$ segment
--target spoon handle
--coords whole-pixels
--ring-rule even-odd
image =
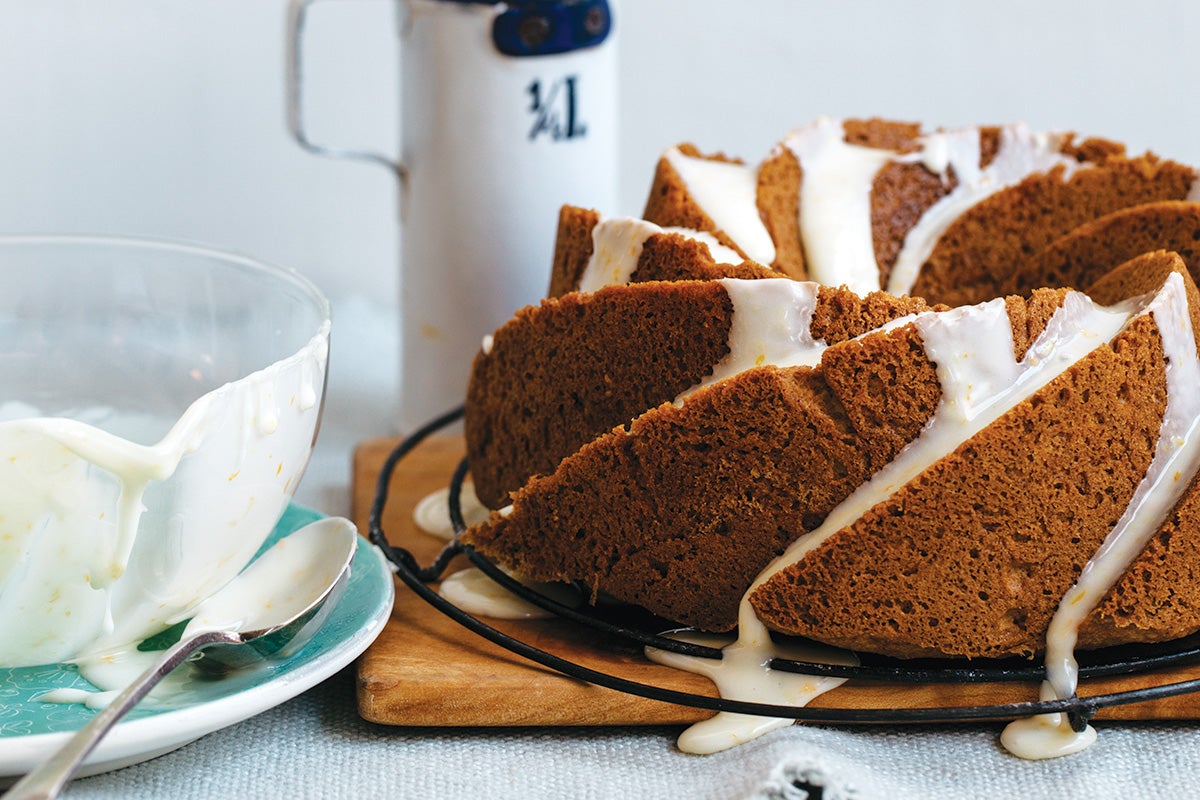
[[[58,796],[88,755],[116,723],[130,710],[162,679],[198,649],[215,643],[237,643],[241,641],[239,634],[223,631],[208,631],[180,641],[165,651],[161,657],[122,692],[106,707],[75,733],[61,749],[11,787],[0,800],[49,800]]]

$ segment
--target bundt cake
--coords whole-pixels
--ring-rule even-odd
[[[1168,640],[1200,631],[1200,431],[1200,360],[1198,356],[1200,201],[1196,169],[1148,154],[1131,158],[1119,144],[1011,125],[927,132],[909,123],[822,119],[789,135],[757,166],[681,144],[660,158],[642,219],[606,218],[594,211],[563,207],[548,301],[524,310],[489,338],[473,366],[464,425],[478,497],[498,511],[463,535],[465,542],[529,580],[568,580],[701,631],[739,631],[739,648],[760,659],[773,631],[839,647],[900,657],[1048,655],[1048,697],[1072,694],[1074,649]]]
[[[1038,290],[1027,300],[1015,298],[918,315],[910,322],[830,345],[813,366],[760,365],[695,392],[683,405],[666,402],[581,447],[549,474],[532,479],[512,496],[512,506],[467,534],[467,541],[533,580],[571,580],[689,626],[718,631],[735,627],[739,602],[754,579],[790,543],[838,521],[821,547],[756,590],[751,600],[760,618],[775,630],[849,648],[906,656],[992,656],[1040,652],[1053,610],[1125,508],[1151,462],[1167,402],[1166,371],[1156,316],[1145,312],[1155,298],[1176,291],[1195,301],[1195,288],[1177,256],[1160,253],[1141,257],[1123,268],[1159,276],[1158,292],[1136,292],[1136,313],[1110,288],[1100,308],[1080,292]],[[1135,569],[1089,621],[1084,646],[1180,636],[1200,628],[1200,596],[1191,562],[1154,558],[1150,581]],[[935,423],[953,413],[952,437],[906,472],[897,471],[924,450],[914,443],[946,437]],[[1159,606],[1124,607],[1117,598],[1132,592],[1145,602],[1163,573],[1173,576]],[[996,372],[970,386],[953,385],[974,358]],[[1117,328],[1098,339],[1101,319]],[[1195,520],[1179,520],[1196,539]],[[1119,287],[1144,287],[1128,275]],[[1075,346],[1085,350],[1069,360],[1062,355]],[[883,481],[889,491],[863,494]]]

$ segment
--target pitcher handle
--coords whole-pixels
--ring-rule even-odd
[[[288,11],[287,43],[287,122],[289,131],[298,144],[307,151],[322,156],[364,161],[384,166],[396,174],[402,185],[407,182],[407,168],[399,161],[386,155],[372,151],[349,149],[324,145],[314,142],[309,137],[303,123],[303,40],[308,8],[317,0],[289,0]]]

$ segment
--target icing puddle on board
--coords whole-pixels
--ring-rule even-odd
[[[510,593],[477,568],[469,567],[450,574],[440,584],[439,593],[455,605],[471,614],[499,619],[533,619],[551,617],[551,613]],[[449,513],[449,489],[444,487],[426,496],[413,508],[413,522],[421,530],[445,541],[452,540],[454,533]],[[491,512],[476,499],[471,482],[465,482],[460,493],[460,508],[465,522],[468,526],[484,521]],[[533,589],[565,605],[578,607],[580,599],[578,592],[560,584],[526,583]]]

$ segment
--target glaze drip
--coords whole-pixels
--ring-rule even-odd
[[[644,220],[627,218],[602,218],[592,230],[593,249],[579,282],[578,291],[593,292],[606,286],[628,283],[638,266],[646,239],[658,234],[673,233],[706,245],[715,264],[740,264],[743,259],[733,250],[723,245],[709,232],[674,227],[664,228]]]
[[[775,259],[775,246],[759,215],[757,204],[757,169],[746,165],[686,156],[677,148],[672,148],[663,156],[683,181],[691,197],[716,226],[751,260],[769,266]]]
[[[819,290],[818,284],[781,278],[777,279],[723,279],[718,281],[726,290],[733,304],[732,324],[728,340],[729,353],[715,365],[711,374],[676,398],[677,403],[696,391],[751,368],[767,365],[782,367],[816,365],[826,347],[825,341],[812,338],[810,326]]]
[[[1148,307],[1162,338],[1166,359],[1167,405],[1152,461],[1125,511],[1062,600],[1049,625],[1045,660],[1047,679],[1041,693],[1044,700],[1073,698],[1078,684],[1078,667],[1074,653],[1080,626],[1137,557],[1176,504],[1200,466],[1200,397],[1195,390],[1200,384],[1200,369],[1183,280],[1172,273]],[[1001,738],[1006,748],[1023,758],[1046,758],[1077,751],[1095,739],[1094,729],[1074,733],[1065,714],[1051,714],[1012,723]]]

